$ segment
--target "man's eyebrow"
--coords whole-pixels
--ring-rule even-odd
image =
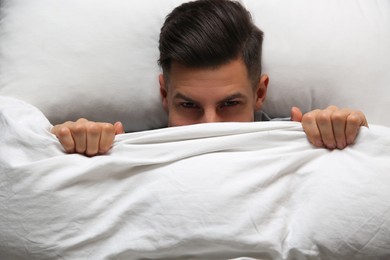
[[[221,103],[232,100],[233,99],[240,98],[247,99],[247,97],[241,93],[237,92],[237,93],[232,94],[224,98],[217,103]],[[197,103],[195,100],[181,93],[176,93],[173,98],[174,99],[182,99],[190,102]]]
[[[235,93],[231,95],[230,95],[227,97],[226,97],[219,102],[220,103],[221,103],[232,100],[232,99],[241,98],[247,99],[247,97],[241,93]]]
[[[191,102],[196,103],[196,101],[189,97],[188,97],[181,93],[176,93],[173,98],[174,99],[181,99]]]

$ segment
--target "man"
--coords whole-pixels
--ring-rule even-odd
[[[255,112],[261,109],[266,96],[269,77],[261,74],[261,54],[263,34],[252,22],[249,12],[237,2],[226,0],[200,0],[183,4],[172,11],[167,17],[161,31],[159,43],[160,57],[159,61],[163,72],[159,77],[162,104],[168,115],[168,126],[176,126],[215,122],[248,122],[255,121]],[[361,126],[368,126],[364,114],[358,111],[331,106],[326,109],[311,111],[303,116],[301,111],[295,107],[291,109],[291,120],[301,122],[309,140],[313,145],[330,149],[342,149],[353,143]],[[120,122],[114,124],[94,122],[83,119],[73,122],[67,122],[53,127],[52,133],[56,135],[67,152],[85,154],[89,156],[106,153],[110,148],[116,134],[123,133],[123,128]]]

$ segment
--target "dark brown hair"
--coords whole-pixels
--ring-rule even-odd
[[[239,3],[235,1],[225,0],[197,0],[199,1],[187,2],[177,7],[167,16],[164,24],[161,30],[159,42],[160,57],[158,61],[163,70],[165,77],[169,74],[170,68],[173,61],[177,62],[188,67],[197,68],[216,68],[225,64],[237,58],[241,57],[246,65],[249,77],[255,84],[261,76],[261,59],[263,36],[263,32],[254,25],[250,13]]]

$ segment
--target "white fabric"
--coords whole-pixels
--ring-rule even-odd
[[[370,129],[362,128],[355,145],[342,150],[315,149],[308,143],[299,123],[289,122],[229,123],[205,124],[148,131],[117,136],[113,149],[108,155],[90,158],[80,155],[64,154],[57,140],[49,131],[51,125],[39,110],[18,100],[0,97],[0,259],[227,259],[231,258],[282,259],[390,259],[390,128],[372,125]]]
[[[384,0],[365,1],[361,0],[325,0],[321,1],[299,0],[288,1],[280,0],[245,0],[245,4],[252,13],[256,24],[265,31],[265,38],[263,50],[264,72],[270,76],[269,90],[264,109],[272,117],[287,117],[292,106],[298,106],[304,111],[308,111],[318,108],[324,108],[332,104],[341,107],[346,107],[362,110],[371,123],[380,124],[390,126],[390,114],[383,111],[390,111],[390,69],[390,1]]]
[[[161,106],[158,89],[158,40],[160,28],[167,14],[185,0],[147,0],[139,1],[117,0],[113,1],[101,0],[2,0],[0,23],[0,95],[16,97],[37,106],[54,124],[83,117],[93,120],[114,122],[118,120],[123,122],[127,131],[132,131],[158,128],[166,124],[166,117]],[[387,70],[390,66],[390,0],[365,1],[361,0],[293,0],[288,2],[281,0],[243,0],[258,26],[265,32],[264,49],[264,72],[270,75],[269,91],[264,111],[272,117],[289,117],[291,105],[299,106],[305,111],[334,104],[339,106],[362,110],[367,116],[369,122],[390,126],[390,114],[382,111],[390,111],[390,74]]]

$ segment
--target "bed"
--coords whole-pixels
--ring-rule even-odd
[[[242,1],[265,34],[264,51],[264,71],[270,76],[269,93],[263,110],[273,117],[288,117],[291,106],[297,106],[306,111],[331,104],[363,110],[367,117],[370,128],[361,128],[356,142],[342,151],[316,148],[309,143],[300,123],[281,121],[246,123],[218,123],[166,128],[166,119],[158,94],[157,42],[160,27],[166,15],[184,0],[111,1],[97,0],[38,0],[34,1],[2,0],[0,6],[0,259],[308,259],[390,259],[390,72],[390,2],[386,0],[367,1],[305,0],[282,1],[248,0]],[[94,157],[65,153],[57,139],[50,133],[51,125],[81,117],[108,122],[122,121],[127,133],[116,137],[113,147],[108,154]]]

